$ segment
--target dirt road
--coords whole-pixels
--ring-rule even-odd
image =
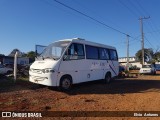
[[[86,83],[75,85],[73,86],[72,90],[66,93],[58,91],[56,88],[41,87],[37,85],[27,82],[29,81],[20,80],[14,83],[10,79],[2,78],[0,80],[0,111],[118,111],[148,111],[160,111],[160,75],[153,76],[149,75],[143,75],[136,78],[125,78],[117,79],[113,81],[109,84],[104,84],[103,81],[97,81]],[[93,119],[93,118],[83,116],[85,117],[81,118],[74,117],[68,118],[57,118],[60,119]],[[158,117],[143,117],[144,120],[149,119],[156,119],[154,120],[160,119],[160,113]],[[97,117],[95,119],[109,119],[110,118]],[[126,117],[116,117],[116,119],[126,119]],[[133,117],[127,117],[127,119],[136,119]],[[113,118],[110,119],[115,119],[113,114]]]

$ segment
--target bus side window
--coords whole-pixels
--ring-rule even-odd
[[[84,52],[84,48],[83,44],[81,44],[73,43],[73,45],[72,43],[66,52],[65,55],[65,60],[71,60],[84,59],[85,57]]]
[[[91,45],[87,45],[85,46],[86,50],[86,59],[94,59],[98,60],[99,59],[98,56],[99,58],[98,53],[98,47],[90,46]]]
[[[84,59],[85,58],[84,49],[84,45],[82,44],[77,44],[76,49],[76,53],[78,57],[78,59]]]
[[[100,48],[99,49],[99,56],[101,60],[108,60],[109,58],[109,56],[108,49]]]

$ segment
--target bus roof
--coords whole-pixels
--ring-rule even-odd
[[[113,49],[117,49],[115,47],[111,46],[98,43],[85,40],[86,39],[78,38],[71,38],[73,39],[68,39],[58,40],[61,41],[65,41],[63,42],[67,41],[71,41],[71,42],[84,44],[93,46],[106,48]],[[58,42],[57,40],[56,42]]]

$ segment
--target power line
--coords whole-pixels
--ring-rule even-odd
[[[142,41],[142,56],[143,60],[142,58],[142,64],[144,64],[144,37],[143,28],[143,24],[142,26],[143,22],[142,24],[143,19],[147,19],[145,17],[143,18],[141,17],[140,19],[141,23],[141,27]],[[120,3],[124,6],[135,16],[137,16],[133,10],[131,9],[129,8],[131,7],[129,7],[121,1],[119,0]],[[130,1],[128,1],[131,5],[132,3],[132,5],[135,9],[136,11],[137,9],[138,13],[144,14],[139,10],[138,9],[138,7]],[[152,44],[150,43],[148,39],[146,39],[150,45],[154,48]],[[142,9],[140,5],[139,3],[139,8],[141,8],[142,11]],[[154,28],[150,25],[152,29]],[[144,8],[143,11],[145,11]],[[147,13],[146,11],[145,13]],[[146,38],[146,37],[145,36],[145,38]]]
[[[121,4],[129,10],[133,15],[137,17],[138,16],[137,13],[135,13],[131,8],[130,10],[130,6],[129,8],[125,3],[120,0],[119,0],[120,4]]]
[[[110,18],[105,19],[104,16],[100,15],[101,14],[97,14],[96,15],[97,11],[94,11],[97,9],[92,10],[94,9],[91,9],[87,7],[85,7],[87,6],[81,3],[77,0],[73,0],[73,2],[74,2],[88,11],[90,11],[90,13],[94,13],[94,15],[99,16],[97,17],[102,19],[100,20],[103,20],[104,22],[104,20],[110,23],[116,27],[116,28],[120,28],[120,26],[118,26],[115,22],[114,24],[113,20],[108,19]]]
[[[56,0],[53,0],[56,2],[62,5],[67,8],[72,10],[88,18],[102,25],[115,31],[124,35],[129,35],[123,32],[108,25],[103,22],[100,21],[84,13],[69,6],[63,3]]]
[[[48,2],[50,1],[44,0],[40,0],[43,2],[48,5],[52,6],[53,8],[53,6],[57,8],[57,9],[62,11],[69,15],[71,14],[72,15],[79,17],[78,15],[70,11],[67,11],[63,8],[58,6],[58,5]],[[86,19],[86,20],[90,21],[87,19]]]
[[[157,32],[160,33],[160,30],[154,30],[156,31],[145,32],[148,34],[157,33]]]
[[[149,12],[146,9],[144,9],[144,7],[140,4],[139,0],[135,0],[136,3],[136,2],[140,9],[143,11],[143,13],[147,15],[150,16]],[[148,25],[150,26],[151,29],[152,29],[152,31],[155,31],[155,29],[157,29],[157,26],[154,23],[152,18],[150,21],[147,21]],[[155,36],[154,34],[154,36],[156,38],[157,35]],[[151,22],[151,20],[153,21]],[[156,41],[159,42],[159,41]],[[149,29],[148,29],[149,30]],[[157,33],[158,34],[158,33]]]
[[[140,13],[140,15],[143,15],[142,11],[139,9],[142,9],[138,7],[130,0],[127,1],[131,4],[131,6],[136,9],[133,10],[136,10],[138,14],[138,18]]]
[[[138,5],[140,9],[141,8],[146,15],[149,16],[151,15],[143,8],[144,7],[140,4],[139,0],[135,0],[135,1]]]
[[[140,13],[140,16],[144,15],[144,16],[146,15],[142,13],[147,13],[147,16],[151,17],[150,16],[140,4],[139,2],[135,0],[137,4],[136,6],[133,2],[130,1],[132,0],[128,0],[128,1],[135,9],[133,10],[135,10],[139,13]],[[137,16],[138,18],[139,16],[139,15]]]
[[[155,48],[154,47],[148,39],[144,36],[147,41],[150,45],[150,47],[151,45],[154,50]]]
[[[138,13],[144,14],[143,13],[149,15],[149,13],[146,11],[138,1],[135,0],[137,4],[137,6],[135,4],[133,4],[133,2],[131,2],[130,0],[127,1],[135,8],[133,11],[130,7],[128,7],[125,3],[122,2],[121,0],[118,1],[131,12],[130,13],[131,13],[136,17],[138,16],[138,14],[136,14],[136,12],[134,11],[135,10],[138,11]],[[149,25],[149,22],[147,20],[148,26],[150,26],[151,30],[154,31],[154,29],[153,29],[153,25],[150,24],[153,23],[152,21]],[[149,30],[149,29],[146,29]],[[147,27],[148,28],[148,27]]]

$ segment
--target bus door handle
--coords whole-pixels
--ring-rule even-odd
[[[77,72],[79,71],[74,71]]]
[[[91,71],[93,71],[92,69]]]

